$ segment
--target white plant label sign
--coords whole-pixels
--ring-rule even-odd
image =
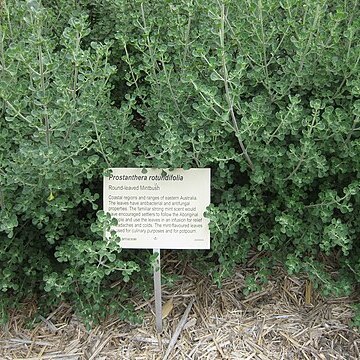
[[[112,168],[110,176],[104,176],[104,211],[109,213],[118,220],[118,225],[112,228],[121,239],[121,247],[126,248],[179,249],[210,249],[210,234],[208,225],[209,220],[203,216],[206,208],[210,203],[210,169],[176,169],[172,171],[152,168],[143,169],[137,168]]]

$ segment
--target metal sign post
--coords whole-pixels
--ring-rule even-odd
[[[162,304],[161,283],[161,279],[160,258],[160,249],[153,249],[154,256],[155,255],[157,255],[156,259],[154,263],[154,283],[155,303],[156,325],[157,332],[160,333],[162,332]]]

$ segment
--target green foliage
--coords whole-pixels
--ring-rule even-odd
[[[267,258],[262,258],[262,259],[258,261],[256,265],[257,269],[257,270],[256,274],[250,274],[246,276],[245,281],[245,286],[243,290],[244,296],[248,295],[252,292],[261,290],[262,286],[266,284],[267,284],[269,276],[270,276],[271,263],[271,259]]]
[[[127,83],[137,100],[133,106],[144,134],[139,141],[140,152],[136,160],[136,166],[212,167],[212,204],[208,211],[212,236],[212,250],[208,257],[218,259],[210,271],[216,282],[231,274],[234,265],[245,260],[251,247],[271,253],[274,259],[284,261],[292,271],[314,271],[304,262],[305,258],[316,265],[320,254],[338,254],[337,264],[346,279],[353,279],[352,261],[345,263],[344,259],[358,257],[357,243],[359,234],[359,114],[358,66],[360,54],[356,44],[359,39],[358,9],[355,2],[339,2],[335,5],[326,1],[308,2],[214,1],[146,3],[114,0],[108,2],[116,14],[117,33],[114,46],[123,49],[123,60],[128,64]]]
[[[360,13],[356,1],[245,1],[165,0],[145,2],[138,0],[31,1],[7,0],[2,4],[0,28],[0,237],[0,287],[4,293],[26,295],[34,290],[47,291],[48,299],[69,299],[77,304],[85,317],[106,309],[102,306],[114,295],[108,285],[112,278],[122,282],[135,280],[140,288],[147,282],[137,272],[141,265],[149,270],[152,260],[142,262],[134,255],[120,249],[115,238],[104,240],[100,229],[110,220],[103,214],[95,215],[100,202],[102,173],[108,166],[124,166],[172,168],[208,167],[212,168],[212,203],[207,212],[212,235],[211,252],[188,256],[203,264],[218,284],[233,271],[235,265],[246,261],[250,249],[262,250],[272,261],[258,263],[259,273],[247,279],[247,291],[255,290],[266,281],[272,262],[281,261],[292,272],[305,272],[328,294],[349,294],[360,278],[359,223],[360,209],[360,88],[359,67]],[[324,255],[331,257],[339,271],[335,279],[324,262]]]
[[[114,296],[117,289],[109,290],[110,275],[116,273],[126,282],[130,280],[132,273],[140,269],[134,262],[121,259],[119,245],[115,238],[103,240],[103,229],[109,219],[101,215],[96,223],[95,210],[99,207],[100,185],[103,170],[109,166],[109,154],[113,153],[112,144],[122,145],[122,155],[124,159],[135,150],[131,142],[136,132],[126,125],[129,120],[127,104],[121,109],[112,108],[110,97],[111,86],[109,80],[116,70],[109,62],[111,42],[82,44],[90,32],[89,15],[73,6],[66,23],[59,22],[58,27],[54,28],[58,15],[35,1],[4,2],[0,32],[1,66],[0,94],[1,102],[1,138],[0,147],[1,201],[0,290],[9,294],[20,293],[23,298],[35,290],[48,292],[47,302],[51,303],[62,299],[76,302],[83,316],[91,319],[117,306]],[[113,130],[119,127],[124,130],[118,133]],[[62,35],[56,38],[55,30]]]

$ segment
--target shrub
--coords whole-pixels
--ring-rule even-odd
[[[125,104],[122,109],[112,108],[110,98],[110,77],[117,71],[109,62],[111,42],[93,42],[83,45],[90,32],[88,14],[74,7],[64,28],[56,27],[57,15],[34,1],[23,2],[16,1],[3,7],[0,42],[2,71],[0,87],[2,117],[0,152],[1,176],[1,202],[0,289],[10,295],[17,294],[21,298],[36,291],[47,292],[47,303],[51,304],[62,299],[76,302],[84,317],[91,316],[97,310],[103,309],[117,289],[109,290],[109,275],[114,272],[121,274],[126,282],[131,274],[139,269],[136,263],[121,258],[118,242],[111,239],[104,241],[96,228],[109,220],[101,214],[97,224],[95,211],[98,207],[102,170],[109,166],[109,157],[114,150],[111,146],[121,147],[122,162],[134,151],[136,133],[129,125],[129,105]]]
[[[109,283],[113,278],[125,280],[140,268],[140,260],[133,254],[119,249],[115,237],[104,242],[98,229],[112,221],[103,214],[95,215],[100,200],[102,171],[110,166],[126,166],[170,168],[210,167],[212,171],[212,203],[208,210],[212,237],[211,251],[195,258],[205,263],[217,282],[231,274],[235,265],[246,260],[251,248],[268,254],[270,259],[257,265],[264,275],[275,261],[282,261],[290,272],[306,272],[329,293],[349,293],[360,279],[359,241],[360,161],[359,117],[360,113],[359,43],[360,16],[356,1],[266,1],[158,1],[150,2],[118,0],[81,1],[76,5],[66,1],[54,2],[27,1],[3,1],[0,26],[1,102],[0,163],[1,167],[0,286],[3,292],[23,296],[35,291],[47,291],[50,303],[61,298],[76,302],[85,316],[90,316],[112,297]],[[337,278],[333,278],[323,260],[325,256],[333,259],[339,270]],[[248,280],[252,288],[258,288],[253,278]]]
[[[234,265],[245,260],[251,247],[270,254],[272,261],[282,260],[290,271],[304,271],[321,283],[328,283],[321,273],[321,255],[335,255],[335,262],[341,270],[341,279],[331,281],[327,288],[348,293],[352,286],[343,286],[343,280],[352,285],[358,276],[359,198],[359,108],[359,52],[356,45],[359,38],[359,10],[355,2],[339,2],[335,4],[326,1],[306,2],[249,1],[245,2],[225,1],[170,2],[160,1],[155,3],[109,1],[116,16],[117,32],[114,46],[123,49],[123,60],[128,64],[127,81],[135,100],[133,108],[143,127],[143,135],[139,141],[140,153],[136,160],[137,166],[178,167],[212,167],[212,204],[207,213],[211,220],[212,248],[208,258],[217,259],[211,270],[218,280],[224,275],[230,275]]]

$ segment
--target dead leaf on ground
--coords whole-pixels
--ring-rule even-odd
[[[167,301],[164,305],[162,309],[162,319],[164,319],[169,315],[172,310],[174,306],[172,297],[171,299]]]

